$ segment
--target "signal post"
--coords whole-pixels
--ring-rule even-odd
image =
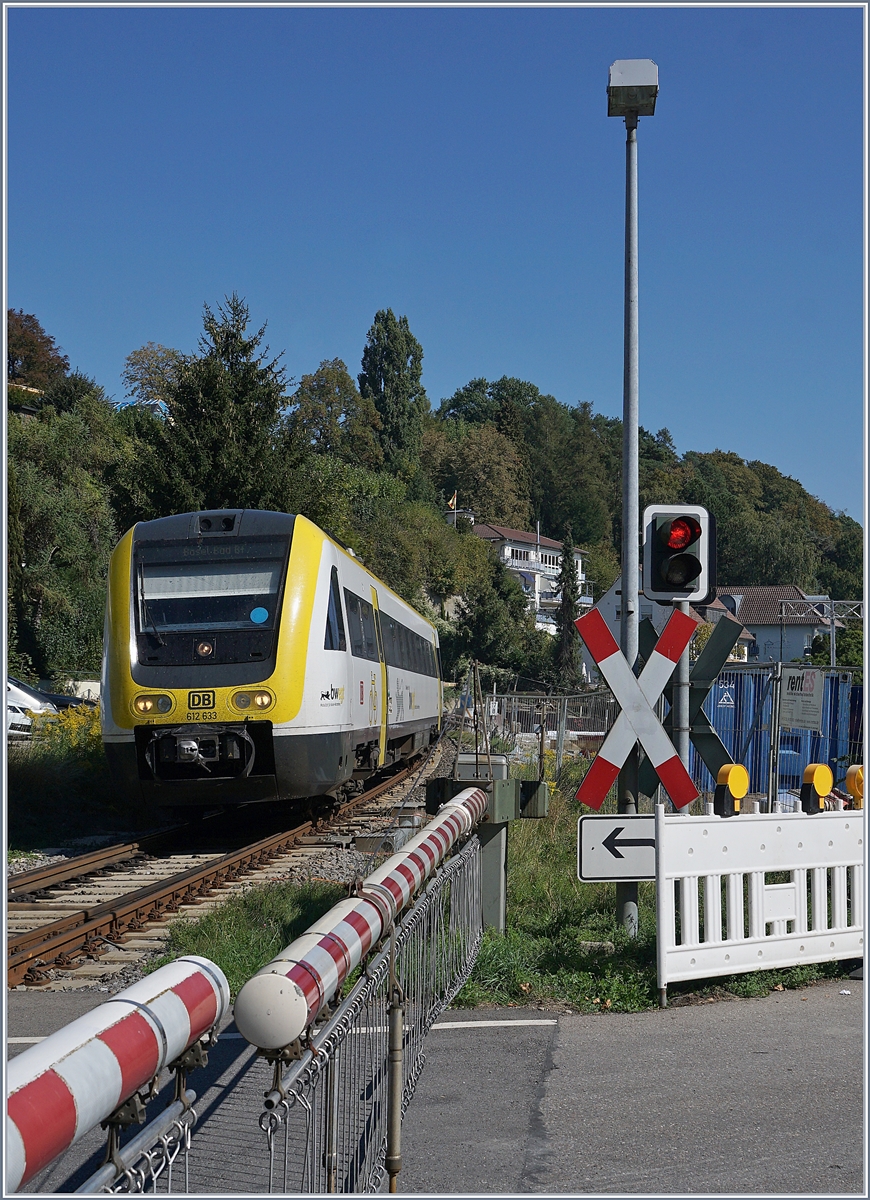
[[[687,614],[691,603],[706,603],[715,596],[715,519],[704,507],[687,505],[653,506],[645,508],[643,519],[643,591],[645,596],[662,604],[672,604],[677,610]],[[673,694],[673,736],[679,757],[688,769],[690,736],[689,703],[689,652],[687,647],[677,663]]]

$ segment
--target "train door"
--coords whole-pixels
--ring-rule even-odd
[[[371,592],[380,667],[380,687],[381,703],[379,707],[380,723],[379,748],[379,762],[382,766],[386,760],[388,709],[388,701],[387,668],[385,658],[377,591],[372,585]]]

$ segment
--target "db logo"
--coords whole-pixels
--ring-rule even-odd
[[[215,692],[211,690],[209,691],[192,691],[188,693],[188,708],[192,710],[197,709],[214,709],[215,705]]]

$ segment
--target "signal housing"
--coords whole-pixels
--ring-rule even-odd
[[[687,505],[649,505],[643,512],[643,595],[662,604],[680,601],[702,604],[714,599],[716,582],[715,519],[704,507]]]

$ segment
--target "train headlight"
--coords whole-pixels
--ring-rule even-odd
[[[133,703],[134,711],[140,715],[147,715],[156,712],[162,714],[168,713],[172,707],[171,697],[160,694],[155,695],[141,695],[136,697]]]
[[[253,691],[236,692],[232,698],[233,706],[240,710],[248,710],[252,708],[262,711],[271,707],[274,702],[274,697],[267,691],[258,689]]]

